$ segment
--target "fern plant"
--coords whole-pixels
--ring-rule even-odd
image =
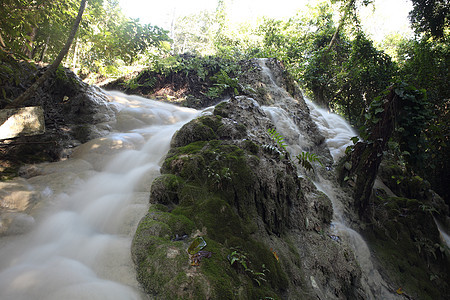
[[[304,167],[307,171],[309,171],[313,170],[313,168],[312,163],[317,162],[322,166],[324,165],[322,163],[316,154],[303,151],[302,153],[296,156],[300,165]]]
[[[319,163],[322,167],[323,165],[319,158],[316,154],[307,152],[308,151],[303,151],[302,153],[296,156],[300,165],[304,167],[307,171],[315,170],[313,170],[313,166],[312,163]],[[278,146],[286,151],[286,146],[287,146],[284,141],[284,137],[280,134],[273,128],[272,128],[268,130],[268,132],[273,140],[275,141]],[[271,145],[270,145],[263,147],[266,149],[271,152],[275,152],[276,148]]]
[[[286,145],[284,141],[284,137],[280,134],[273,128],[269,129],[268,128],[268,132],[273,140],[283,149],[286,150]]]

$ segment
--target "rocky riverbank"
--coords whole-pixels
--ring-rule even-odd
[[[69,156],[73,148],[91,139],[107,134],[110,130],[109,122],[114,122],[115,114],[113,106],[109,105],[109,99],[99,88],[85,84],[74,73],[67,69],[59,68],[56,73],[39,89],[33,97],[26,102],[23,106],[39,106],[43,108],[45,123],[45,133],[37,136],[22,136],[12,139],[0,141],[0,153],[2,157],[0,165],[3,180],[18,175],[18,170],[23,164],[50,161],[57,161]],[[4,97],[0,101],[0,108],[4,108],[11,101],[24,91],[45,71],[46,67],[33,66],[26,63],[19,63],[6,57],[2,64],[15,72],[0,74],[3,82],[1,88]]]
[[[352,203],[352,180],[347,180],[340,188],[336,178],[333,160],[324,137],[314,121],[298,87],[289,77],[279,62],[270,59],[265,61],[252,60],[239,62],[239,75],[220,78],[228,83],[217,91],[217,70],[210,69],[215,79],[202,78],[197,71],[186,77],[180,73],[158,77],[151,90],[144,86],[154,74],[144,73],[124,85],[117,82],[109,87],[126,87],[130,93],[136,92],[180,105],[201,108],[214,105],[200,117],[186,124],[174,135],[169,152],[162,163],[161,174],[151,185],[150,207],[136,231],[131,250],[139,281],[147,293],[155,298],[178,299],[366,299],[377,296],[377,289],[367,285],[368,273],[352,245],[336,232],[333,222],[336,212],[329,197],[315,187],[320,178],[326,178],[340,191],[343,219],[366,238],[370,247],[368,253],[375,269],[387,283],[385,287],[390,299],[448,299],[449,248],[440,237],[449,225],[449,210],[441,198],[419,177],[407,177],[397,162],[386,159],[380,169],[379,182],[374,188],[372,214],[365,221],[359,220]],[[113,124],[129,131],[128,124],[141,122],[128,116],[124,120],[100,89],[85,84],[68,70],[60,69],[26,105],[38,105],[44,108],[46,131],[44,135],[4,140],[0,143],[2,180],[21,175],[12,181],[1,182],[2,235],[20,235],[35,225],[27,213],[45,194],[45,189],[35,192],[27,190],[26,179],[40,175],[50,176],[58,164],[33,164],[38,162],[63,160],[71,154],[76,146],[109,133]],[[0,102],[3,107],[27,87],[44,69],[24,66],[18,76],[19,82],[12,80],[2,86],[6,98]],[[275,118],[287,118],[283,130],[295,135],[285,135],[285,145],[267,131],[277,128],[273,117],[282,110],[284,114]],[[296,147],[315,155],[321,163],[306,167],[296,160],[292,151]],[[74,160],[71,164],[75,173],[93,169],[98,161],[94,158],[90,165]],[[434,220],[441,224],[443,231],[439,231]],[[18,187],[22,193],[12,194]],[[134,91],[129,83],[136,83]]]

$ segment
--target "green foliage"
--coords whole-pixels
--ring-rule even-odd
[[[152,74],[146,70],[138,74],[138,76],[130,78],[122,83],[123,86],[130,90],[134,90],[140,87],[146,87],[152,89],[154,88],[157,82],[157,78]]]
[[[422,32],[429,33],[433,36],[439,38],[445,37],[444,36],[446,29],[448,34],[450,18],[449,16],[450,6],[449,2],[445,0],[412,0],[413,10],[411,11],[409,16],[411,21],[417,32]]]
[[[208,56],[204,57],[195,55],[186,55],[179,55],[169,56],[162,58],[155,57],[151,64],[149,71],[153,71],[164,76],[167,76],[172,73],[183,73],[185,76],[194,75],[204,81],[210,78],[214,83],[221,84],[230,84],[235,87],[235,79],[229,76],[238,76],[240,73],[240,66],[233,60],[216,56]]]
[[[284,141],[284,137],[280,134],[277,132],[275,128],[270,128],[272,129],[268,129],[268,132],[271,137],[276,143],[278,146],[286,151],[286,145]]]
[[[224,92],[228,91],[232,91],[232,94],[237,95],[239,94],[239,87],[240,87],[238,78],[231,78],[228,74],[227,72],[222,69],[217,73],[211,77],[211,79],[214,83],[214,87],[211,87],[208,92],[207,95],[212,98],[216,98],[223,94]]]
[[[318,163],[322,166],[323,166],[322,162],[316,154],[307,152],[308,151],[303,151],[302,153],[296,156],[298,163],[308,171],[309,171],[313,170],[313,166],[312,163]],[[286,152],[286,146],[287,146],[284,141],[284,137],[280,134],[273,128],[268,130],[268,132],[273,140],[275,141],[278,146]],[[265,147],[264,148],[271,152],[275,152],[276,148],[275,149],[269,145]],[[279,151],[277,152],[281,155]]]
[[[222,167],[220,170],[216,171],[208,167],[206,169],[208,179],[210,179],[217,188],[222,188],[223,186],[223,182],[231,182],[232,178],[232,173],[229,167]]]
[[[399,77],[411,84],[422,89],[426,89],[427,101],[427,107],[431,112],[432,118],[428,124],[421,132],[422,146],[418,150],[422,152],[420,159],[414,167],[415,171],[423,177],[432,183],[434,189],[445,199],[450,199],[450,183],[447,174],[450,167],[450,152],[448,148],[450,144],[450,136],[447,129],[450,128],[450,116],[449,114],[450,100],[448,96],[450,93],[450,74],[448,71],[450,64],[450,51],[449,44],[442,41],[434,41],[425,37],[419,40],[404,40],[399,43],[397,50],[398,61],[400,68]]]
[[[234,59],[225,58],[220,56],[203,56],[185,54],[183,55],[173,55],[161,58],[156,56],[153,57],[149,68],[141,72],[135,77],[129,79],[124,83],[126,87],[133,89],[145,86],[151,89],[154,88],[158,80],[164,81],[165,79],[182,81],[188,81],[187,85],[192,89],[200,90],[200,96],[211,98],[220,98],[229,95],[236,95],[253,92],[249,87],[240,83],[240,78],[243,74],[239,62]]]
[[[333,48],[329,47],[330,42],[337,29],[333,19],[333,7],[325,1],[304,12],[286,21],[270,20],[266,19],[259,29],[259,33],[263,40],[263,46],[259,47],[258,56],[275,57],[282,61],[293,78],[299,82],[307,94],[313,97],[316,102],[346,116],[352,124],[359,128],[364,122],[364,112],[370,102],[389,85],[396,71],[395,65],[387,55],[375,48],[373,44],[357,26],[348,31],[339,30]]]
[[[229,261],[231,266],[235,267],[239,270],[243,270],[250,278],[259,285],[260,287],[262,283],[267,281],[265,277],[267,272],[269,271],[263,263],[262,268],[262,272],[258,272],[251,268],[251,262],[247,254],[240,249],[236,248],[227,256],[228,261]]]
[[[367,144],[380,142],[387,145],[400,159],[405,161],[407,168],[411,171],[420,163],[424,161],[426,155],[426,141],[423,132],[429,122],[432,118],[432,114],[427,101],[425,90],[419,90],[403,82],[397,82],[382,94],[384,95],[374,99],[371,103],[367,111],[364,115],[365,119],[365,124],[361,129],[361,135]],[[394,128],[394,133],[387,132],[388,128]],[[388,124],[393,122],[393,127]],[[390,140],[384,143],[385,139]]]
[[[296,156],[297,159],[300,165],[304,167],[307,171],[309,171],[313,170],[313,165],[311,164],[316,162],[323,166],[322,162],[320,160],[316,154],[303,151],[302,153]]]
[[[121,75],[117,69],[125,64],[131,64],[140,59],[151,51],[163,51],[162,42],[169,40],[167,32],[158,27],[147,24],[143,25],[136,20],[126,18],[121,11],[118,2],[113,0],[91,0],[86,9],[76,37],[64,64],[80,70],[82,73],[97,72],[107,76],[114,75]],[[5,45],[0,47],[19,59],[25,58],[45,62],[52,62],[64,44],[78,10],[79,0],[56,1],[7,0],[0,3],[0,27],[2,31],[0,37]]]
[[[439,214],[439,212],[433,207],[429,205],[423,204],[422,203],[419,207],[425,212],[429,213],[429,214],[433,215],[434,213]]]
[[[424,90],[418,90],[413,87],[401,82],[396,84],[394,91],[402,100],[400,108],[401,112],[397,119],[396,134],[396,138],[400,146],[400,150],[404,153],[408,153],[407,161],[410,165],[415,166],[424,160],[426,145],[425,137],[422,133],[432,118],[432,113],[426,98],[426,94]]]
[[[5,0],[0,5],[0,25],[2,38],[5,45],[5,49],[17,58],[30,58],[41,53],[35,47],[45,41],[41,36],[44,32],[47,34],[56,33],[57,38],[51,39],[57,49],[53,51],[59,51],[64,43],[70,27],[77,13],[78,9],[79,1],[73,0],[65,1],[62,4],[58,1],[43,1],[21,0]]]

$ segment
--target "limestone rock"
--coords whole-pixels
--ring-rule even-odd
[[[132,246],[132,256],[137,268],[139,280],[148,293],[163,298],[188,298],[194,295],[203,299],[256,299],[266,297],[289,299],[315,299],[319,297],[330,299],[362,299],[357,287],[361,273],[350,249],[328,236],[326,232],[332,217],[331,201],[322,193],[318,192],[308,179],[299,179],[296,168],[286,153],[269,151],[265,146],[272,142],[267,130],[275,126],[256,100],[248,97],[237,97],[217,105],[212,115],[200,117],[184,125],[173,138],[172,146],[161,168],[162,175],[153,182],[150,200],[152,205],[148,213],[140,222]],[[211,257],[202,259],[197,266],[192,264],[186,249],[200,230],[207,244],[204,250],[212,253]],[[317,149],[323,149],[324,157],[330,157],[323,144],[323,137],[318,134],[310,142]],[[229,258],[234,255],[250,268],[246,271],[241,263],[231,264]],[[306,122],[304,118],[299,120],[299,124]],[[187,239],[176,239],[183,236]]]

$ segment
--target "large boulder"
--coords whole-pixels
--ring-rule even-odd
[[[288,154],[274,144],[267,130],[275,126],[256,100],[243,96],[234,98],[217,106],[212,115],[203,116],[183,126],[174,136],[171,148],[163,164],[161,171],[162,175],[152,183],[149,211],[139,224],[132,246],[132,257],[137,267],[138,279],[149,294],[166,299],[316,299],[330,299],[361,298],[358,287],[360,272],[351,250],[330,235],[329,229],[332,213],[331,202],[325,195],[317,190],[309,179],[298,177],[296,168]],[[198,241],[200,237],[206,242],[206,246],[198,252],[187,253]],[[314,137],[315,148],[323,148],[323,137]]]
[[[43,107],[45,123],[45,133],[34,136],[22,136],[12,139],[0,141],[0,153],[3,158],[0,165],[1,171],[6,175],[1,178],[6,179],[17,175],[18,168],[25,163],[33,163],[47,161],[56,161],[69,156],[73,148],[92,139],[105,135],[111,130],[110,123],[115,122],[115,107],[111,105],[108,96],[97,87],[88,85],[83,82],[70,70],[60,67],[36,92],[34,96],[25,102],[23,106],[38,106]],[[1,108],[5,106],[24,91],[45,71],[46,67],[33,68],[28,64],[16,64],[14,66],[22,81],[9,80],[1,86],[7,98],[0,101]]]

